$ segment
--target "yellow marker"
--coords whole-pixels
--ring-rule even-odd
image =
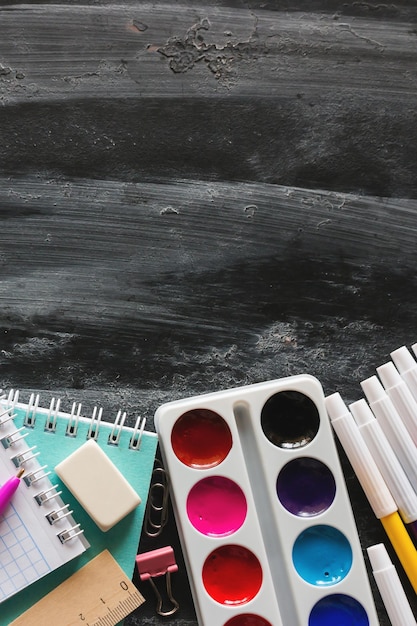
[[[417,593],[417,560],[416,549],[397,511],[385,517],[379,518],[391,543],[412,585],[415,592]]]
[[[333,427],[341,443],[372,508],[375,515],[380,520],[391,543],[416,593],[417,593],[417,551],[399,515],[397,506],[368,448],[352,415],[339,394],[336,393],[326,398],[326,407]]]

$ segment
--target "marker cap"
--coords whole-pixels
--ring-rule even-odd
[[[366,401],[362,399],[349,405],[349,409],[353,416],[357,425],[361,430],[361,427],[366,425],[371,424],[377,423],[375,417]]]
[[[394,406],[398,412],[413,440],[417,445],[417,403],[412,394],[405,381],[401,376],[392,362],[389,362],[377,368],[378,374]]]
[[[417,367],[417,363],[409,351],[405,346],[403,346],[390,353],[392,359],[400,374],[403,374],[412,369]]]
[[[367,552],[370,560],[371,566],[373,571],[376,572],[387,569],[393,567],[393,565],[385,548],[384,544],[377,544],[367,548]]]
[[[396,503],[402,518],[404,522],[408,524],[417,520],[417,495],[392,448],[386,436],[367,403],[364,399],[362,399],[349,405],[350,410],[369,450],[375,461],[382,476]]]
[[[398,369],[402,378],[403,378],[415,400],[417,400],[417,362],[406,347],[403,346],[392,352],[390,356]]]
[[[393,626],[415,626],[416,622],[397,572],[390,559],[384,544],[377,544],[367,548],[368,554],[372,568],[373,574],[392,625]]]
[[[417,440],[413,441],[413,437],[389,396],[386,392],[376,376],[373,376],[360,383],[367,397],[370,406],[381,426],[401,464],[413,487],[417,492],[417,459],[416,450]]]
[[[361,382],[360,384],[370,404],[383,400],[386,396],[386,392],[380,382],[376,376],[371,376],[371,377]]]
[[[388,362],[377,368],[377,372],[381,380],[383,385],[387,391],[393,387],[400,385],[405,384],[394,364],[392,362]]]
[[[382,518],[398,510],[395,502],[351,414],[338,392],[329,396],[325,400],[326,407],[333,427],[342,445],[360,483],[377,518]]]

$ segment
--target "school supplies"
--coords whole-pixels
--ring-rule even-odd
[[[247,622],[259,626],[346,624],[377,626],[378,621],[357,532],[319,381],[309,375],[302,375],[247,386],[165,404],[156,411],[155,422],[165,466],[169,472],[173,505],[199,623],[233,626]]]
[[[379,377],[393,405],[396,409],[408,431],[414,443],[417,444],[417,422],[416,418],[417,412],[417,403],[407,385],[392,362],[388,362],[376,369]]]
[[[157,598],[157,603],[156,612],[160,615],[165,617],[173,615],[178,609],[179,605],[173,596],[172,591],[171,574],[178,571],[178,567],[176,563],[173,548],[169,546],[164,547],[140,554],[136,558],[136,562],[139,574],[142,581],[149,581]],[[167,609],[163,609],[163,598],[154,581],[154,579],[165,575],[166,583],[166,590],[168,598],[171,604],[171,608]]]
[[[12,472],[19,468],[18,477],[24,469],[24,479],[19,489],[15,489],[21,478],[15,477],[9,485],[14,492],[13,499],[9,499],[11,493],[6,493],[3,513],[0,517],[0,606],[0,623],[7,623],[2,621],[7,613],[7,606],[19,606],[19,601],[15,595],[23,589],[25,594],[31,586],[51,572],[55,575],[58,568],[83,553],[89,545],[83,535],[82,526],[73,519],[72,513],[62,499],[55,483],[51,482],[43,464],[44,457],[26,431],[18,426],[12,408],[5,407],[0,413],[0,482],[5,490]]]
[[[384,545],[382,544],[377,544],[367,548],[368,555],[372,566],[373,574],[391,622],[391,626],[416,626],[415,619],[396,570],[391,561]]]
[[[158,537],[162,532],[168,521],[169,484],[167,471],[162,466],[159,459],[155,459],[154,469],[152,475],[145,516],[144,525],[144,531],[148,537]]]
[[[376,376],[372,376],[360,383],[371,409],[381,426],[404,470],[412,486],[417,492],[417,466],[416,445],[413,441],[401,417],[397,411],[391,399]]]
[[[13,621],[10,626],[38,626],[46,624],[65,626],[72,626],[76,624],[88,624],[92,626],[114,626],[136,609],[145,601],[143,597],[107,550],[105,550],[82,568],[43,598],[20,617]]]
[[[66,501],[84,530],[91,545],[86,554],[65,565],[51,576],[46,576],[43,580],[28,587],[25,593],[3,603],[0,615],[0,626],[6,626],[14,619],[103,550],[108,549],[128,577],[132,578],[141,530],[158,439],[156,434],[144,430],[145,421],[139,417],[134,428],[125,425],[127,415],[119,411],[113,423],[105,422],[102,418],[102,410],[94,410],[91,419],[81,415],[81,405],[74,404],[70,414],[60,411],[60,402],[52,399],[49,408],[40,407],[39,396],[32,395],[27,404],[19,402],[17,392],[10,392],[2,406],[14,409],[16,428],[25,427],[32,445],[36,444],[53,482],[61,484],[54,470],[55,466],[81,447],[87,440],[93,438],[142,499],[142,503],[107,532],[103,533],[66,487],[62,484],[61,489]]]
[[[405,345],[391,352],[390,355],[392,360],[415,400],[417,400],[417,362]],[[417,350],[417,344],[411,347],[416,352]]]
[[[360,483],[376,516],[380,520],[389,539],[414,589],[417,594],[417,551],[400,517],[397,506],[361,434],[357,425],[338,392],[326,397],[326,405],[332,424]]]
[[[365,400],[362,399],[349,405],[349,409],[353,416],[361,434],[384,480],[394,499],[402,519],[407,526],[408,533],[417,541],[417,496],[381,427]]]
[[[55,467],[56,473],[102,531],[106,532],[141,503],[141,499],[94,439],[90,439]]]

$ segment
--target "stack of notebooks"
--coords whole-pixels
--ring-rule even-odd
[[[52,401],[49,408],[39,408],[39,397],[32,396],[27,404],[19,402],[17,392],[10,392],[9,397],[0,397],[0,485],[21,468],[25,469],[21,485],[6,512],[0,519],[0,626],[6,626],[105,549],[109,551],[127,575],[132,577],[154,462],[157,444],[157,434],[144,430],[144,421],[139,420],[134,428],[124,426],[126,415],[119,412],[112,424],[101,419],[101,411],[95,410],[91,418],[81,416],[81,405],[74,405],[71,414],[60,411],[59,402]],[[142,499],[141,504],[107,532],[102,532],[82,507],[56,476],[54,468],[90,438],[94,439]]]

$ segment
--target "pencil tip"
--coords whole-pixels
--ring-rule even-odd
[[[19,471],[18,471],[16,476],[18,477],[16,478],[20,478],[23,475],[25,470],[24,468],[20,468]]]

